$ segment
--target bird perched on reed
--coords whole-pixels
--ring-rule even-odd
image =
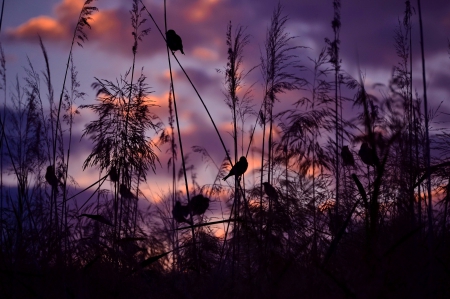
[[[363,162],[367,165],[372,166],[374,166],[378,164],[378,159],[377,154],[375,149],[370,148],[367,142],[363,142],[358,153],[358,154]]]
[[[192,225],[192,223],[187,219],[186,218],[189,214],[189,207],[187,206],[182,205],[179,201],[176,201],[175,205],[173,208],[172,213],[174,220],[178,222],[178,223],[182,223],[184,222],[189,224]]]
[[[120,187],[120,191],[119,189],[120,194],[123,198],[132,199],[136,198],[135,197],[133,193],[131,191],[125,184],[121,184]]]
[[[110,180],[113,182],[118,182],[119,180],[119,175],[116,167],[114,166],[112,167],[111,168],[111,169],[109,173]]]
[[[278,193],[276,189],[269,183],[267,182],[263,182],[264,190],[265,194],[271,199],[272,199],[276,201],[278,200]]]
[[[59,183],[60,183],[58,179],[55,174],[55,170],[53,165],[49,165],[51,166],[48,166],[46,171],[45,178],[48,183],[53,187],[51,188],[56,188],[56,191]]]
[[[201,194],[195,195],[197,196],[192,197],[188,205],[189,210],[191,211],[193,215],[201,215],[205,213],[209,206],[209,198],[205,197]]]
[[[248,167],[248,163],[246,158],[245,156],[241,156],[238,162],[233,166],[228,175],[223,178],[223,180],[225,180],[229,177],[234,175],[238,177],[245,173]]]
[[[173,30],[169,30],[166,32],[166,36],[167,44],[170,50],[174,52],[178,50],[184,55],[185,54],[183,50],[182,40],[180,36],[176,34],[177,33]]]
[[[349,149],[348,146],[343,146],[341,153],[341,156],[343,161],[343,165],[346,166],[355,166],[355,161],[353,155]]]

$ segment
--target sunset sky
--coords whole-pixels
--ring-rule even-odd
[[[177,57],[193,81],[209,108],[229,149],[232,150],[231,125],[231,113],[224,101],[223,74],[218,73],[215,69],[225,69],[227,56],[226,35],[227,24],[231,21],[235,28],[242,24],[250,36],[250,42],[244,50],[244,69],[248,70],[259,64],[267,29],[277,1],[271,0],[167,0],[168,27],[175,30],[182,38],[186,55],[176,52]],[[23,67],[27,66],[27,56],[38,71],[45,69],[43,56],[39,46],[38,35],[41,36],[49,55],[55,95],[59,95],[73,31],[84,0],[6,0],[0,39],[6,56],[7,88],[11,91],[16,75],[21,80],[25,75]],[[388,83],[394,65],[398,63],[393,40],[395,27],[403,16],[405,0],[343,0],[341,11],[342,28],[340,32],[342,69],[355,77],[358,75],[358,64],[366,76],[366,85],[371,86],[375,83]],[[132,66],[132,29],[130,20],[131,0],[99,0],[92,3],[100,10],[93,15],[91,22],[92,30],[85,30],[89,39],[82,47],[75,46],[74,61],[78,71],[82,89],[86,94],[85,101],[77,104],[94,103],[95,91],[90,87],[96,78],[114,80],[122,75]],[[450,2],[446,0],[422,1],[428,87],[431,109],[443,101],[441,112],[450,113],[450,64],[448,43],[450,38]],[[297,49],[295,53],[307,68],[313,67],[309,58],[315,59],[322,48],[326,46],[324,38],[334,39],[331,24],[333,9],[332,0],[282,0],[283,13],[289,17],[286,30],[293,36],[292,46],[303,46],[308,48]],[[225,155],[213,128],[202,105],[175,61],[171,63],[175,72],[175,88],[181,122],[182,137],[185,151],[190,152],[193,145],[205,147],[210,153],[216,164],[220,164]],[[153,92],[152,97],[160,107],[154,111],[167,126],[168,118],[167,100],[169,88],[167,56],[164,41],[148,15],[143,13],[147,21],[144,28],[151,28],[149,35],[145,36],[137,50],[136,71],[138,75],[142,67]],[[81,110],[82,114],[75,120],[74,139],[76,146],[69,172],[81,186],[88,186],[97,170],[92,168],[82,172],[81,165],[93,146],[86,137],[79,143],[83,128],[94,115],[87,110]],[[162,167],[158,166],[157,175],[148,174],[148,197],[155,197],[168,187],[170,174],[167,170],[166,148],[162,147],[160,155]],[[418,93],[422,95],[418,26],[418,14],[413,16],[413,48],[415,87]],[[200,184],[212,184],[217,172],[213,164],[202,163],[199,154],[191,154],[190,161],[196,164]],[[256,68],[245,81],[247,87],[254,84],[253,99],[254,109],[258,110],[262,100],[262,88],[261,71]],[[143,0],[160,27],[164,27],[163,0]],[[302,92],[284,94],[282,102],[276,103],[276,111],[291,109],[294,102],[301,97]],[[255,162],[249,156],[250,168],[258,166],[259,156],[255,155]],[[249,119],[249,126],[254,124],[255,119]],[[374,89],[374,96],[383,96]],[[350,115],[352,111],[345,111],[344,115]],[[443,122],[447,115],[438,119]],[[416,0],[411,3],[416,8]]]

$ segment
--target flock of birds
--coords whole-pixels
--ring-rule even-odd
[[[209,206],[209,199],[200,194],[193,197],[187,205],[182,205],[180,201],[176,201],[172,213],[174,220],[179,223],[186,223],[193,226],[192,216],[204,214]],[[377,166],[379,162],[377,155],[376,150],[371,148],[367,142],[363,142],[358,153],[363,163],[369,166]],[[172,29],[166,32],[166,39],[167,45],[171,51],[175,52],[179,50],[184,55],[182,40],[180,36]],[[242,156],[223,179],[223,181],[234,175],[239,181],[241,176],[245,173],[248,167],[248,162],[245,156]],[[58,193],[58,185],[62,185],[61,181],[56,176],[54,166],[50,164],[47,168],[45,176],[46,181],[52,186],[52,192]],[[342,147],[341,156],[344,166],[355,167],[355,160],[352,153],[346,145]],[[276,200],[278,199],[278,191],[269,183],[264,181],[263,185],[265,194],[270,198]],[[119,191],[122,198],[131,199],[138,199],[125,184],[120,184]],[[115,167],[112,167],[109,173],[110,180],[114,182],[119,182],[119,175]],[[80,216],[85,216],[104,223],[107,221],[101,221],[100,215],[83,214]],[[109,220],[106,224],[110,225]],[[191,215],[190,219],[186,218]]]

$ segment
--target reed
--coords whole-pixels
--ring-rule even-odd
[[[182,296],[205,298],[283,298],[414,297],[448,293],[449,257],[449,130],[436,134],[431,130],[443,107],[433,108],[426,95],[412,94],[418,85],[413,79],[413,42],[424,39],[411,28],[423,15],[414,15],[413,3],[406,1],[402,17],[393,31],[394,49],[398,61],[386,85],[369,86],[362,70],[355,79],[347,73],[340,59],[341,12],[348,8],[333,0],[332,40],[325,40],[320,51],[313,55],[297,43],[303,42],[288,32],[290,21],[281,4],[275,5],[262,47],[259,69],[262,73],[257,83],[247,84],[255,67],[247,67],[247,47],[251,41],[245,27],[227,24],[225,35],[224,68],[218,71],[223,77],[222,97],[230,112],[230,138],[226,144],[201,95],[175,53],[166,47],[170,76],[167,127],[155,112],[156,104],[148,98],[153,91],[143,69],[139,74],[138,55],[149,30],[144,25],[147,14],[157,28],[156,37],[166,42],[164,34],[143,2],[135,0],[129,5],[132,36],[129,69],[115,79],[94,77],[95,102],[76,107],[86,96],[79,82],[73,46],[77,40],[82,44],[87,37],[84,31],[96,9],[86,0],[79,16],[70,48],[63,86],[58,100],[54,101],[52,59],[41,38],[40,45],[44,70],[37,70],[30,59],[24,68],[25,78],[18,76],[8,82],[5,53],[0,47],[0,85],[5,102],[0,120],[0,297],[88,298],[94,296],[104,298],[176,298]],[[222,161],[218,162],[202,143],[187,150],[185,132],[179,123],[180,109],[174,79],[188,80],[205,109],[221,144]],[[72,140],[77,134],[77,114],[88,110],[94,114],[81,133],[93,143],[82,167],[97,169],[99,177],[80,189],[70,171],[77,151]],[[157,190],[149,177],[161,174],[160,155],[164,149],[170,157],[168,165],[172,180],[168,190]],[[239,156],[261,161],[260,168],[237,175]],[[217,172],[207,181],[199,180],[204,164]],[[172,75],[173,58],[186,76],[180,79]],[[234,182],[221,180],[231,171],[235,167]],[[150,184],[153,199],[148,198],[141,188]],[[286,101],[290,108],[280,112],[278,101]],[[193,155],[201,155],[203,165],[192,162]],[[55,171],[51,176],[44,171],[51,165]],[[140,202],[152,199],[146,208]],[[422,53],[422,65],[425,70],[425,57]],[[264,96],[257,102],[257,92]]]

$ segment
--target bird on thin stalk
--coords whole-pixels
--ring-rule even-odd
[[[188,205],[189,210],[191,211],[193,215],[201,215],[205,213],[209,206],[209,198],[205,197],[201,194],[195,195],[197,196],[192,197]]]
[[[223,178],[223,180],[225,180],[229,177],[234,175],[237,177],[239,177],[245,173],[248,167],[248,163],[246,158],[245,156],[241,156],[238,162],[233,166],[228,175]]]
[[[116,167],[114,166],[113,166],[110,171],[109,174],[110,180],[113,182],[118,182],[119,180],[119,175]]]
[[[131,199],[137,199],[131,191],[125,184],[121,184],[120,186],[120,190],[119,191],[122,198]]]
[[[363,142],[358,153],[358,154],[363,162],[367,165],[370,166],[375,166],[377,163],[378,165],[378,158],[375,149],[370,148],[367,142]]]
[[[47,167],[47,168],[45,176],[46,181],[51,185],[54,190],[55,188],[55,192],[57,192],[58,183],[59,185],[60,183],[60,182],[56,176],[55,174],[55,170],[53,165],[51,165]]]
[[[189,224],[192,225],[192,223],[187,219],[186,218],[189,214],[189,207],[187,206],[182,205],[179,201],[176,201],[174,208],[173,206],[172,214],[175,221],[179,223],[183,223],[184,222]]]
[[[272,199],[276,201],[278,200],[278,193],[276,189],[269,183],[267,182],[263,182],[264,190],[265,194],[271,199]]]
[[[173,30],[169,30],[166,32],[166,36],[167,44],[170,50],[174,52],[178,50],[184,55],[182,40],[180,36],[176,34],[177,33]]]
[[[343,161],[343,165],[346,166],[355,166],[355,161],[353,155],[349,149],[348,146],[343,146],[341,153],[341,156]]]

